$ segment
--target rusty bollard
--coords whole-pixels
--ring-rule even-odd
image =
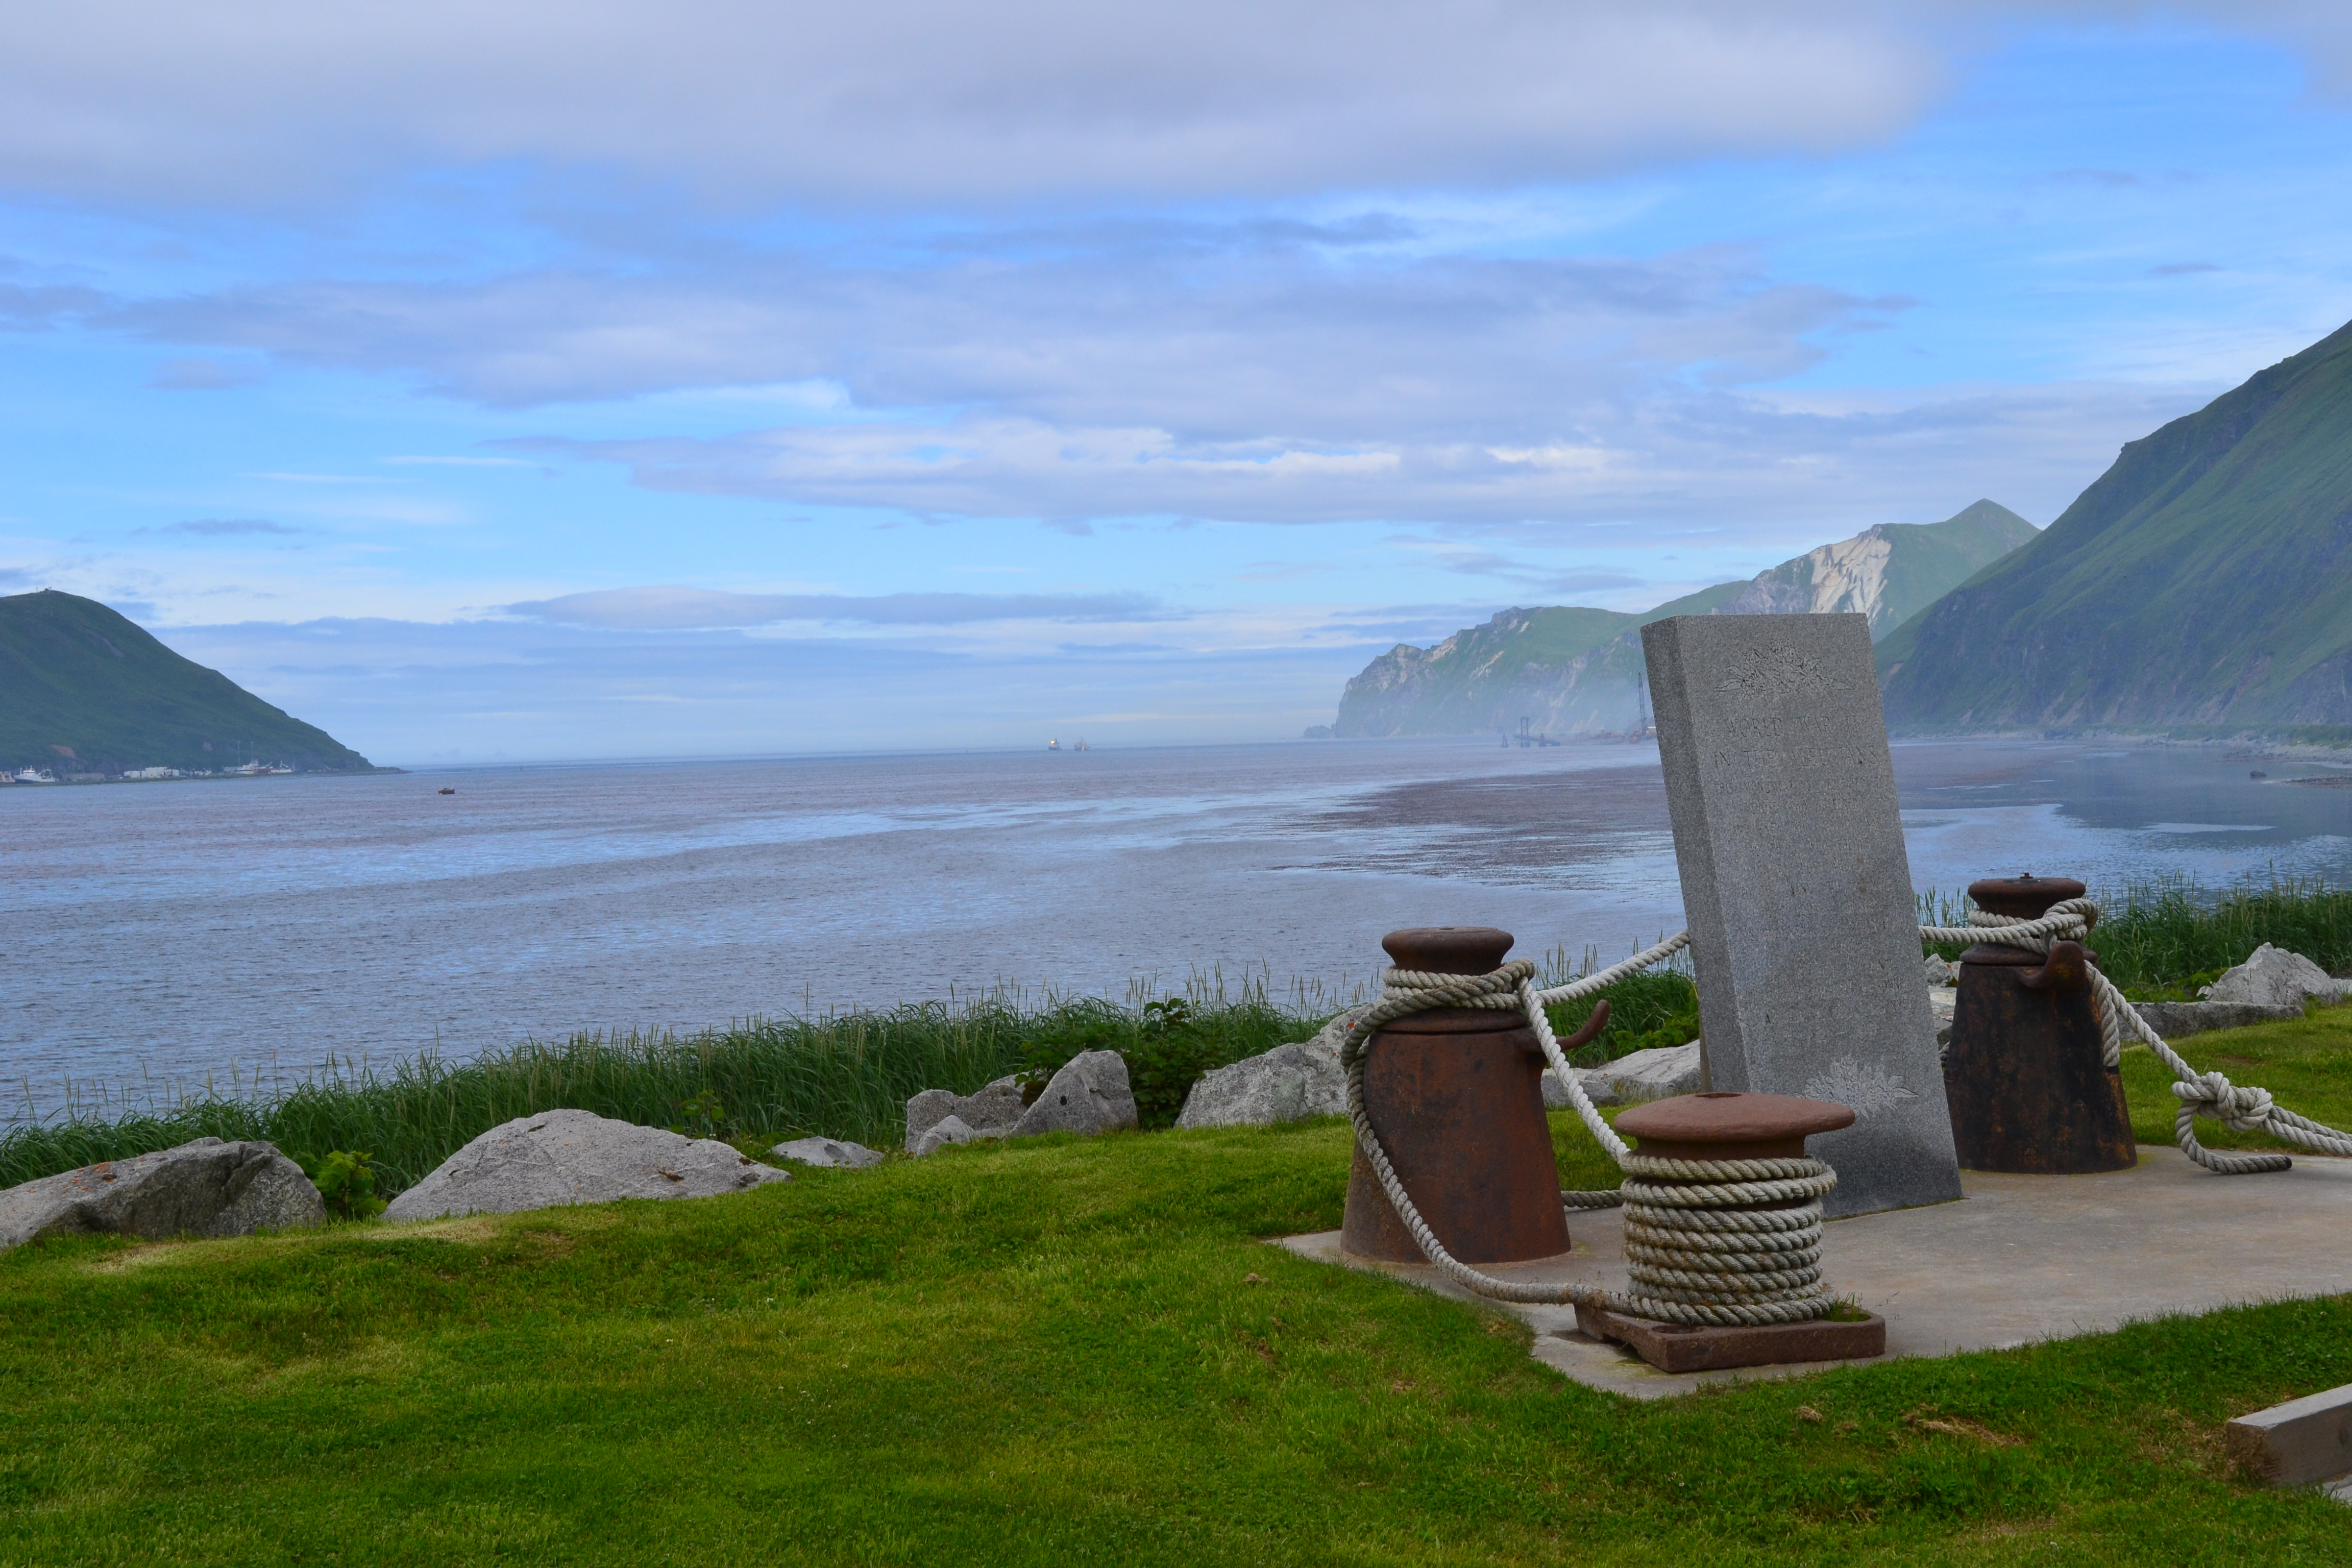
[[[2021,1173],[2074,1174],[2116,1171],[2135,1165],[2136,1152],[2120,1072],[2106,1068],[2089,973],[2096,955],[2076,942],[2060,941],[2045,958],[2021,949],[1981,942],[1963,952],[1944,1072],[1958,1162],[1964,1169]],[[1977,906],[1990,912],[2023,919],[2037,919],[2060,901],[2084,896],[2084,884],[2069,879],[2024,877],[1979,880],[1968,889]]]
[[[1570,1246],[1540,1086],[1544,1059],[1532,1030],[1517,1012],[1454,1008],[1417,1013],[1391,1022],[1370,1043],[1364,1075],[1365,1109],[1396,1173],[1438,1240],[1455,1258],[1471,1265],[1521,1261],[1565,1254]],[[1510,933],[1491,928],[1440,927],[1391,931],[1381,943],[1399,968],[1452,974],[1486,974],[1501,965],[1514,941]],[[1385,1261],[1419,1262],[1423,1258],[1359,1147],[1355,1152],[1345,1208],[1342,1248],[1355,1257]]]

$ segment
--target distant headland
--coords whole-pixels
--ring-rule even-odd
[[[0,776],[27,784],[298,773],[382,772],[355,751],[238,687],[225,676],[183,658],[121,615],[95,601],[52,590],[0,597]]]

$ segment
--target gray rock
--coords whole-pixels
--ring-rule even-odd
[[[2135,1008],[2154,1031],[2168,1042],[2201,1033],[2272,1022],[2294,1021],[2305,1016],[2302,1004],[2273,1005],[2245,1003],[2203,1001],[2188,1003],[2137,1003]],[[2125,1043],[2130,1045],[2133,1039],[2126,1032]]]
[[[1579,1079],[1590,1102],[1597,1108],[1620,1103],[1616,1091],[1600,1069],[1579,1071]],[[1541,1077],[1541,1090],[1547,1110],[1570,1109],[1572,1102],[1556,1070],[1546,1068]]]
[[[926,1157],[944,1146],[963,1144],[984,1139],[1001,1138],[1006,1135],[1004,1130],[1000,1129],[983,1132],[976,1131],[956,1115],[950,1114],[931,1124],[910,1150],[917,1158]]]
[[[1092,1134],[1136,1129],[1139,1111],[1132,1094],[1125,1060],[1114,1050],[1082,1052],[1058,1070],[1018,1121],[1013,1131],[1024,1136],[1059,1131]]]
[[[2202,994],[2205,1001],[2301,1008],[2307,997],[2330,1005],[2342,1001],[2347,988],[2306,957],[2263,942],[2244,963],[2229,970]]]
[[[1832,1217],[1958,1199],[1962,1194],[1932,1017],[1925,1000],[1916,907],[1866,616],[1804,615],[1675,616],[1649,624],[1642,635],[1713,1089],[1834,1100],[1857,1110],[1853,1126],[1814,1137],[1810,1148],[1840,1175],[1822,1205]]]
[[[1957,999],[1957,990],[1951,986],[1931,985],[1928,990],[1929,1007],[1937,1026],[1937,1041],[1939,1056],[1948,1049]]]
[[[879,1163],[885,1157],[881,1152],[852,1142],[810,1137],[778,1144],[771,1151],[771,1154],[814,1166],[863,1168]]]
[[[386,1220],[412,1221],[477,1213],[509,1213],[622,1199],[711,1196],[791,1178],[788,1173],[751,1159],[718,1140],[702,1140],[566,1109],[515,1119],[472,1140],[418,1184],[390,1202]]]
[[[1192,1088],[1175,1125],[1180,1128],[1276,1124],[1312,1117],[1345,1114],[1345,1075],[1339,1064],[1339,1043],[1347,1026],[1345,1016],[1310,1040],[1286,1045],[1203,1074]]]
[[[37,1179],[0,1193],[0,1249],[50,1237],[80,1234],[115,1234],[158,1239],[180,1236],[226,1237],[268,1229],[320,1226],[327,1218],[320,1195],[299,1166],[267,1142],[228,1142],[207,1137],[168,1150]]]
[[[1950,987],[1957,984],[1958,966],[1937,955],[1930,954],[1925,956],[1924,963],[1927,984],[1932,988]]]
[[[1636,1051],[1591,1069],[1591,1076],[1602,1078],[1619,1103],[1633,1104],[1699,1091],[1703,1074],[1703,1043],[1695,1040],[1680,1046],[1655,1047]]]
[[[971,1096],[958,1096],[951,1091],[935,1089],[923,1090],[907,1101],[905,1148],[914,1152],[926,1132],[950,1116],[957,1118],[972,1132],[1010,1132],[1020,1121],[1025,1110],[1020,1087],[1020,1074],[999,1078]]]

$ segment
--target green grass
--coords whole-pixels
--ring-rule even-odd
[[[1890,1364],[1644,1405],[1570,1384],[1532,1361],[1516,1321],[1280,1252],[1259,1238],[1338,1225],[1349,1152],[1346,1128],[1333,1123],[978,1146],[720,1197],[183,1245],[81,1237],[0,1254],[0,1563],[2324,1563],[2352,1554],[2352,1513],[2234,1477],[2216,1440],[2228,1415],[2352,1379],[2352,1300],[2279,1303],[2021,1350]],[[1563,1147],[1591,1147],[1563,1116]]]
[[[2352,1005],[2312,1009],[2304,1020],[2210,1033],[2168,1043],[2200,1072],[2221,1070],[2232,1083],[2267,1088],[2281,1105],[2329,1126],[2352,1130]],[[2142,1048],[2125,1052],[2122,1065],[2136,1140],[2143,1143],[2171,1144],[2178,1101],[2169,1090],[2173,1074],[2148,1050]],[[2200,1118],[2195,1129],[2200,1142],[2219,1148],[2293,1148],[2259,1136],[2233,1132],[2213,1120]]]

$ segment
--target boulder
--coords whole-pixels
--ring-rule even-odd
[[[2209,1031],[2248,1026],[2255,1024],[2299,1020],[2305,1014],[2301,1004],[2273,1005],[2246,1003],[2204,1001],[2186,1003],[2140,1003],[2133,1005],[2143,1019],[2161,1037],[2169,1041]],[[2126,1030],[2124,1044],[2131,1045],[2134,1039]]]
[[[909,1151],[918,1158],[929,1156],[941,1147],[1007,1136],[1006,1130],[997,1129],[983,1132],[974,1130],[957,1116],[951,1114],[932,1124]]]
[[[1020,1121],[1026,1109],[1020,1084],[1021,1074],[1002,1077],[971,1096],[959,1096],[949,1090],[934,1089],[921,1091],[907,1101],[905,1149],[913,1152],[928,1131],[952,1115],[972,1133],[1009,1133]]]
[[[2301,1008],[2308,997],[2331,1005],[2345,999],[2347,984],[2331,977],[2311,959],[2264,942],[2242,963],[2229,970],[2202,994],[2204,1001]]]
[[[1605,1076],[1599,1070],[1582,1070],[1577,1076],[1590,1103],[1597,1107],[1619,1104],[1618,1096]],[[1572,1103],[1566,1089],[1556,1071],[1547,1068],[1541,1076],[1541,1090],[1546,1110],[1570,1109]]]
[[[814,1166],[863,1168],[880,1162],[884,1157],[882,1152],[851,1142],[809,1137],[778,1144],[771,1152],[771,1157],[781,1157]]]
[[[229,1142],[208,1136],[174,1148],[42,1178],[0,1193],[0,1249],[54,1236],[101,1233],[160,1239],[181,1236],[223,1238],[263,1230],[323,1225],[327,1216],[320,1195],[298,1164],[266,1142]]]
[[[1958,965],[1934,954],[1927,954],[1924,961],[1926,982],[1929,987],[1948,987],[1956,985],[1958,973]]]
[[[475,1213],[509,1213],[622,1199],[710,1196],[790,1179],[789,1173],[749,1158],[718,1140],[698,1140],[576,1110],[558,1110],[512,1120],[472,1140],[415,1185],[391,1201],[384,1217],[392,1221],[414,1221]]]
[[[1681,1046],[1655,1047],[1636,1051],[1590,1070],[1588,1080],[1595,1076],[1603,1079],[1620,1102],[1629,1105],[1699,1091],[1704,1068],[1701,1042],[1695,1040]]]
[[[1339,1065],[1337,1042],[1319,1035],[1310,1041],[1288,1044],[1203,1074],[1192,1086],[1175,1125],[1181,1129],[1237,1125],[1267,1125],[1320,1116],[1345,1114],[1345,1075]]]
[[[1124,1058],[1113,1050],[1081,1052],[1057,1071],[1020,1118],[1013,1131],[1022,1137],[1061,1131],[1088,1135],[1136,1129],[1139,1118]]]
[[[1939,1055],[1948,1049],[1957,1002],[1957,990],[1949,985],[1931,984],[1927,992],[1932,1016],[1937,1026],[1937,1040]]]

